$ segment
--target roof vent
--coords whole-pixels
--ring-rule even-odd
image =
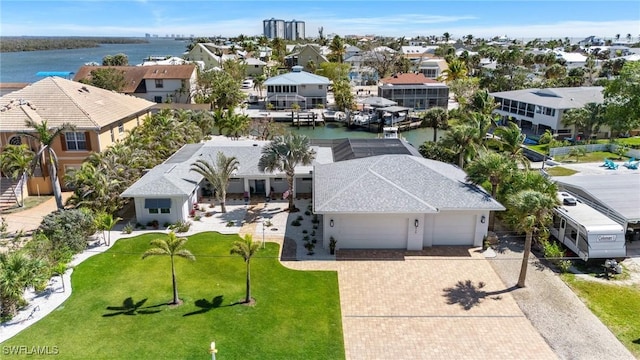
[[[292,72],[301,72],[303,68],[303,66],[302,66],[296,65],[298,66],[293,66],[292,68]]]
[[[572,197],[567,197],[563,199],[563,205],[570,206],[576,206],[576,199]]]

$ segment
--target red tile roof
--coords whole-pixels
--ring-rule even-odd
[[[414,73],[400,73],[381,79],[382,83],[385,84],[402,85],[413,84],[440,83],[437,81],[426,77],[421,73],[416,74]]]

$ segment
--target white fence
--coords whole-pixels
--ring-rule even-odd
[[[618,145],[614,144],[591,144],[587,145],[579,145],[573,146],[552,148],[548,150],[551,157],[562,156],[569,154],[572,148],[583,148],[587,152],[605,151],[616,152]],[[628,157],[635,157],[636,159],[640,159],[640,150],[636,149],[630,149],[624,154]]]

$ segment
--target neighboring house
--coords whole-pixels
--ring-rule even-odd
[[[355,46],[351,45],[346,45],[345,48],[345,58],[348,58],[352,56],[360,55],[360,54],[362,50],[359,48]]]
[[[326,108],[327,102],[327,92],[330,82],[328,78],[303,71],[301,66],[293,66],[292,72],[272,77],[266,80],[264,85],[267,89],[267,95],[266,102],[273,105],[275,110],[290,109],[294,103],[299,105],[301,109],[315,108],[321,105]]]
[[[381,80],[382,84],[378,88],[378,96],[397,102],[398,106],[408,107],[418,110],[428,109],[434,107],[442,107],[446,109],[448,107],[449,89],[446,84],[426,77],[421,73],[403,73],[390,76]]]
[[[490,211],[501,211],[505,208],[479,187],[467,183],[465,172],[453,165],[410,155],[382,155],[315,166],[313,174],[313,204],[315,213],[323,215],[323,243],[328,244],[331,237],[337,240],[338,248],[395,249],[417,250],[436,245],[452,245],[481,246],[486,235]]]
[[[504,120],[516,121],[521,128],[532,131],[536,134],[541,134],[547,129],[551,130],[556,136],[575,137],[573,126],[567,127],[562,124],[562,116],[566,110],[584,107],[587,103],[596,103],[600,104],[604,102],[603,87],[568,87],[566,88],[553,88],[541,89],[537,88],[490,93],[495,98],[495,102],[501,106],[493,112],[502,116]],[[594,135],[598,137],[608,137],[608,131],[607,127],[601,127],[600,132]]]
[[[301,66],[307,70],[309,66],[310,61],[314,64],[315,68],[319,69],[322,63],[328,62],[327,58],[322,52],[322,48],[315,44],[306,44],[297,48],[294,52],[289,55],[285,57],[285,64],[291,68],[295,66]]]
[[[285,173],[263,173],[257,168],[262,149],[269,142],[249,140],[236,141],[221,137],[203,143],[185,145],[171,157],[161,164],[152,169],[121,194],[121,197],[133,198],[136,212],[136,222],[144,223],[157,219],[160,223],[168,222],[173,223],[180,220],[187,220],[189,212],[201,197],[212,198],[210,186],[203,184],[203,176],[191,171],[191,164],[200,159],[214,162],[218,152],[222,152],[228,157],[235,156],[239,163],[239,167],[230,181],[227,191],[229,198],[242,198],[246,192],[251,197],[265,198],[281,196],[289,189]],[[311,181],[312,166],[298,166],[296,170],[293,192],[294,197],[311,194]],[[332,161],[330,148],[313,147],[316,152],[314,163]]]
[[[437,49],[437,46],[402,46],[400,50],[401,50],[402,56],[406,58],[411,61],[414,65],[419,63],[425,59],[434,57],[435,50]]]
[[[435,80],[439,78],[444,70],[448,69],[448,65],[445,59],[439,58],[424,58],[417,64],[418,72],[423,74],[427,78]]]
[[[605,45],[605,41],[601,38],[592,35],[578,42],[578,45],[587,47],[594,46],[601,46]]]
[[[296,166],[293,196],[297,198],[311,195],[315,213],[322,215],[324,245],[328,246],[330,236],[337,240],[339,248],[374,248],[420,250],[424,247],[443,245],[481,246],[486,235],[490,211],[501,211],[505,209],[481,188],[467,182],[465,173],[456,166],[422,158],[411,146],[398,139],[337,139],[314,141],[312,147],[316,153],[312,166]],[[189,170],[192,163],[199,159],[212,159],[219,152],[236,157],[240,166],[233,175],[228,188],[228,198],[242,198],[246,192],[252,198],[280,198],[288,186],[284,173],[261,173],[257,166],[263,147],[270,142],[250,140],[232,141],[221,136],[204,143],[186,145],[164,163],[152,169],[120,195],[134,199],[137,222],[144,223],[155,220],[160,223],[186,220],[194,206],[200,199],[212,197],[209,187],[200,175]]]
[[[125,95],[57,77],[48,77],[19,90],[0,97],[0,148],[8,144],[28,144],[32,150],[38,149],[39,144],[31,143],[29,139],[16,134],[20,132],[28,132],[32,129],[25,126],[25,121],[29,119],[39,124],[46,120],[51,129],[68,122],[76,127],[75,131],[66,132],[54,143],[53,148],[58,157],[59,163],[58,175],[61,180],[69,168],[78,168],[91,152],[100,152],[112,144],[125,138],[127,132],[144,121],[154,103],[136,97]],[[41,172],[36,174],[29,181],[29,194],[52,194],[50,179],[43,179]],[[44,166],[44,175],[48,175]]]
[[[247,58],[242,60],[242,62],[245,66],[246,71],[246,75],[250,77],[256,77],[264,74],[264,70],[267,63],[259,59],[255,58]]]
[[[222,68],[223,61],[231,60],[235,60],[239,57],[235,54],[224,53],[229,50],[228,49],[212,43],[197,43],[191,50],[185,54],[185,59],[191,61],[204,63],[204,69]]]
[[[377,71],[373,68],[366,65],[367,59],[362,55],[354,55],[344,59],[344,63],[349,64],[350,68],[348,76],[350,81],[355,85],[374,85],[378,83],[379,77]]]
[[[195,103],[192,95],[196,92],[198,66],[195,64],[187,64],[183,65],[161,65],[139,66],[82,66],[75,75],[74,81],[80,81],[84,79],[90,79],[92,71],[97,69],[114,68],[123,72],[126,84],[121,93],[134,96],[158,103]]]
[[[569,69],[576,68],[580,68],[585,66],[587,59],[587,57],[580,53],[573,52],[555,51],[554,53],[558,59],[563,59],[567,68]]]

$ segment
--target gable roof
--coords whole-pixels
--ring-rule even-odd
[[[438,81],[428,78],[422,73],[400,73],[381,79],[381,83],[386,84],[399,85],[414,84],[439,83]]]
[[[500,92],[490,93],[491,96],[513,100],[556,109],[565,109],[580,108],[589,103],[604,103],[603,87],[568,87],[566,88],[551,88],[543,89],[535,88]]]
[[[344,138],[340,139],[312,139],[310,144],[325,147],[331,147],[334,162],[373,156],[391,154],[403,154],[421,157],[422,155],[411,145],[404,140],[400,139],[392,139],[376,138],[372,139],[362,138]]]
[[[196,70],[196,64],[185,64],[183,65],[159,65],[137,66],[82,66],[75,75],[73,80],[78,81],[91,78],[91,71],[98,69],[114,68],[123,72],[125,79],[125,86],[122,93],[134,93],[140,87],[142,82],[146,79],[190,79]]]
[[[443,210],[504,210],[503,206],[482,189],[466,182],[466,175],[464,171],[452,165],[411,155],[383,155],[343,161],[329,164],[316,165],[314,169],[313,187],[314,211],[322,213],[437,213]]]
[[[99,129],[121,120],[145,113],[156,104],[147,100],[106,90],[77,82],[57,77],[47,77],[20,90],[12,92],[0,98],[0,112],[2,120],[0,124],[0,131],[7,132],[30,130],[25,125],[25,120],[30,119],[39,123],[47,119],[49,127],[57,127],[69,121],[80,130]]]

